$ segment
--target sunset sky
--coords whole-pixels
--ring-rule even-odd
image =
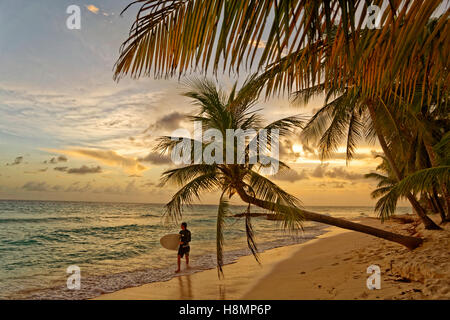
[[[112,71],[121,42],[125,40],[135,12],[131,10],[122,17],[118,14],[130,1],[108,0],[90,2],[53,0],[52,5],[44,6],[36,1],[12,0],[0,2],[0,199],[76,200],[81,201],[166,202],[176,190],[174,186],[159,187],[160,173],[175,165],[153,153],[152,149],[156,137],[169,133],[178,128],[192,129],[192,124],[183,117],[194,110],[188,99],[180,96],[184,86],[176,79],[169,80],[148,78],[136,80],[124,79],[117,83],[112,80]],[[281,145],[282,158],[292,166],[294,172],[274,177],[281,186],[301,199],[305,205],[374,205],[369,193],[376,183],[361,176],[374,169],[377,163],[373,156],[380,148],[361,141],[356,159],[346,166],[344,148],[327,162],[322,164],[314,147],[306,145],[295,136]],[[299,113],[309,115],[323,103],[318,98],[305,107],[291,106],[286,96],[260,103],[264,116],[268,121]],[[73,3],[81,7],[81,30],[69,30],[66,26],[66,8]],[[229,88],[236,79],[227,74],[218,78],[223,88]],[[204,194],[203,203],[217,203],[217,194]],[[239,80],[243,80],[246,75],[241,73]]]

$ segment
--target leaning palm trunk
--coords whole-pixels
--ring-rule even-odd
[[[421,245],[423,241],[421,238],[409,236],[405,236],[369,226],[321,214],[297,208],[293,208],[258,199],[249,195],[242,189],[238,189],[237,191],[239,195],[244,202],[249,203],[264,209],[271,211],[277,211],[282,213],[291,214],[293,211],[301,216],[306,220],[314,221],[342,228],[367,234],[390,241],[401,244],[412,250]]]
[[[367,104],[371,119],[374,125],[375,132],[377,136],[379,142],[383,150],[383,152],[394,174],[397,181],[401,181],[403,177],[399,169],[396,164],[385,139],[377,123],[375,111],[373,104],[370,100]],[[406,196],[409,201],[413,207],[415,211],[420,218],[424,225],[426,230],[440,230],[441,228],[431,219],[427,215],[425,211],[417,200],[413,193],[409,192]]]
[[[441,203],[436,187],[433,186],[432,190],[433,194],[433,197],[437,207],[438,213],[440,214],[441,220],[442,223],[446,222],[446,217],[445,210]]]
[[[444,214],[442,214],[441,210],[445,210],[443,208],[439,207],[439,211],[441,215],[442,221],[442,222],[446,222],[450,221],[450,194],[449,196],[447,189],[448,191],[447,185],[444,181],[441,185],[442,194],[444,199],[446,210],[446,217],[444,212]],[[425,141],[425,147],[426,149],[432,165],[434,167],[438,166],[438,164],[436,160],[436,154],[431,145]],[[434,188],[433,192],[436,194],[437,192]],[[438,197],[436,200],[439,201]]]

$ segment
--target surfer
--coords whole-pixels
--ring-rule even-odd
[[[180,239],[178,252],[178,256],[177,260],[178,268],[175,272],[177,273],[180,272],[181,259],[185,254],[186,258],[186,265],[188,269],[189,267],[189,256],[190,248],[189,244],[191,240],[191,233],[187,228],[187,224],[188,223],[184,222],[180,225],[182,230],[178,233],[180,234]]]

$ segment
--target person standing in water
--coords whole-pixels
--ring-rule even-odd
[[[181,260],[185,254],[186,258],[186,265],[188,269],[189,267],[189,258],[190,246],[189,244],[191,240],[191,233],[187,228],[187,224],[188,223],[184,222],[181,225],[181,229],[183,229],[179,232],[180,236],[180,240],[177,260],[178,268],[175,272],[177,273],[180,272]]]

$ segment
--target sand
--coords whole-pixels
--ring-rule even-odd
[[[224,266],[225,279],[219,280],[216,270],[208,270],[192,274],[183,274],[165,282],[157,282],[102,295],[95,299],[352,299],[450,299],[450,224],[445,225],[443,231],[426,231],[415,221],[408,223],[392,221],[381,224],[377,219],[365,218],[357,221],[362,223],[406,234],[415,234],[426,239],[423,245],[415,250],[411,251],[397,244],[363,234],[332,227],[327,228],[328,232],[311,241],[301,244],[272,249],[261,254],[262,265],[258,265],[252,256],[240,257],[236,263]],[[369,276],[366,269],[371,265],[378,265],[381,270],[380,289],[369,290],[366,283]]]

